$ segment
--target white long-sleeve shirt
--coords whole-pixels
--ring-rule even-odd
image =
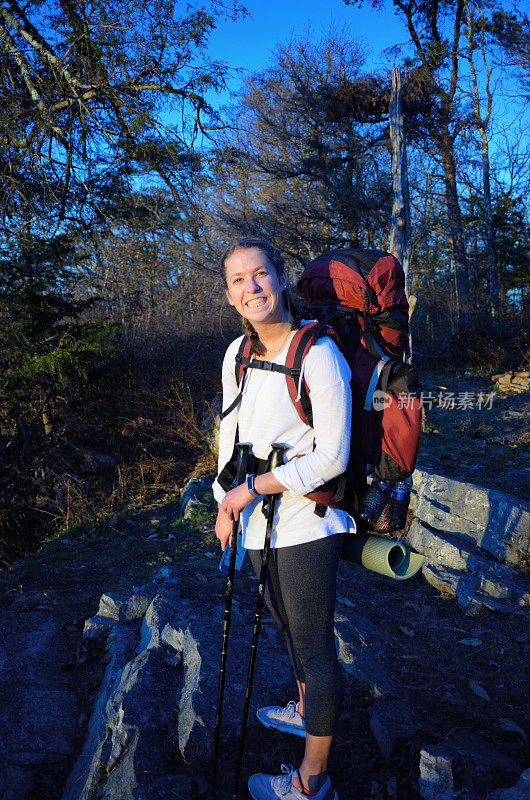
[[[323,518],[314,514],[315,502],[303,496],[345,470],[350,450],[351,411],[350,368],[331,338],[324,337],[311,347],[304,361],[303,373],[310,391],[313,419],[312,428],[302,422],[289,395],[286,378],[282,373],[249,369],[244,382],[243,395],[238,407],[221,422],[219,441],[219,473],[232,456],[237,426],[239,425],[239,441],[252,442],[252,453],[259,459],[267,459],[273,442],[279,442],[289,446],[285,458],[287,463],[272,470],[275,477],[286,489],[277,501],[271,547],[284,547],[316,540],[335,533],[355,530],[355,524],[350,515],[343,511],[328,507]],[[251,550],[263,547],[266,522],[261,510],[261,501],[257,500],[246,506],[241,515],[243,545]],[[222,372],[223,394],[223,409],[228,408],[239,392],[235,376],[235,358],[242,340],[241,336],[227,347]],[[276,363],[284,364],[293,331],[281,352],[272,360]],[[221,503],[225,493],[216,480],[213,486],[215,499]]]

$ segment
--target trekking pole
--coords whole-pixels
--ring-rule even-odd
[[[266,495],[267,509],[266,530],[260,571],[252,638],[250,655],[245,692],[245,697],[235,774],[234,796],[237,800],[238,794],[241,768],[244,752],[245,740],[253,681],[258,641],[260,631],[265,589],[268,571],[268,562],[275,510],[279,494]],[[283,464],[283,454],[289,448],[283,444],[273,443],[267,471]]]
[[[231,614],[233,591],[235,577],[238,531],[240,518],[233,520],[227,583],[226,585],[221,650],[221,655],[218,688],[212,762],[211,793],[215,795],[216,786],[221,726],[222,722],[224,692],[228,646],[228,639],[231,621]],[[237,443],[238,457],[236,473],[232,488],[234,488],[242,483],[247,475],[250,457],[251,443]]]

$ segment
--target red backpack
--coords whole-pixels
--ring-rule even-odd
[[[284,372],[289,393],[302,422],[312,425],[310,387],[302,379],[302,390],[298,398],[298,383],[303,361],[311,346],[323,335],[333,336],[351,368],[352,410],[352,432],[349,462],[345,473],[309,495],[316,503],[316,513],[322,514],[328,504],[356,513],[366,490],[366,478],[369,473],[390,486],[409,477],[414,470],[420,431],[420,385],[415,369],[403,360],[408,348],[408,310],[403,269],[395,257],[383,251],[344,249],[323,254],[308,265],[298,282],[297,289],[304,297],[309,317],[317,320],[305,324],[295,333],[287,353],[285,366],[254,359],[250,356],[251,343],[249,337],[244,337],[236,358],[235,371],[237,383],[241,386],[246,370],[252,368]],[[240,394],[222,416],[226,416],[239,402]]]

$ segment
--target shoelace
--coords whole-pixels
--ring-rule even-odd
[[[281,795],[279,796],[285,796],[290,791],[292,784],[292,777],[295,769],[290,765],[281,764],[281,770],[283,774],[276,777],[271,782],[271,787]]]
[[[287,714],[290,719],[294,718],[294,717],[297,712],[296,706],[296,702],[294,701],[289,701],[286,707]]]

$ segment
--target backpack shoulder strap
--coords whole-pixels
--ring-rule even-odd
[[[242,340],[235,358],[235,377],[239,392],[229,407],[221,412],[220,417],[221,421],[232,412],[238,405],[242,397],[244,380],[250,357],[251,344],[250,337],[245,336]]]
[[[242,340],[235,358],[235,377],[238,387],[241,385],[249,360],[251,349],[251,341],[248,335],[242,338]]]
[[[287,387],[292,401],[301,420],[307,425],[312,426],[313,418],[310,396],[310,388],[303,377],[299,388],[299,378],[301,374],[303,362],[310,349],[320,337],[328,335],[338,341],[335,331],[325,323],[316,321],[305,324],[297,331],[290,344],[285,365],[289,371],[286,375]]]

